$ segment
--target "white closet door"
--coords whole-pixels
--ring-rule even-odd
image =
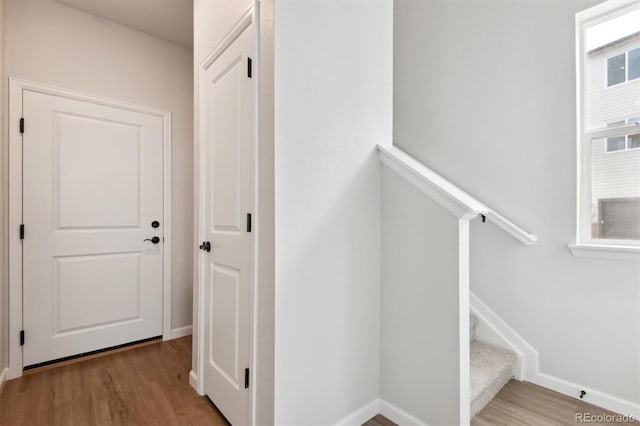
[[[204,325],[204,391],[233,425],[247,425],[250,418],[250,394],[246,380],[250,363],[252,276],[254,235],[249,228],[248,216],[253,210],[254,151],[255,137],[255,79],[250,70],[254,44],[253,26],[249,26],[206,70],[202,96],[205,101],[205,115],[204,166],[203,170],[204,190],[205,237],[212,250],[203,254],[205,320]]]

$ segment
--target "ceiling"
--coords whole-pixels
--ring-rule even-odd
[[[131,28],[168,41],[174,42],[188,48],[193,48],[193,0],[54,0],[70,7]]]

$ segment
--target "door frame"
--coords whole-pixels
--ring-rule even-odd
[[[22,244],[19,234],[19,227],[22,222],[23,214],[23,165],[22,138],[19,125],[23,110],[23,90],[97,104],[160,117],[163,121],[163,221],[164,225],[163,270],[163,318],[162,322],[163,340],[171,340],[171,128],[171,112],[112,99],[60,88],[16,78],[9,77],[9,136],[8,157],[9,179],[9,217],[8,224],[9,260],[9,362],[8,380],[19,377],[23,375],[23,365],[22,348],[20,344],[20,332],[23,326],[23,257]]]
[[[254,2],[242,17],[210,52],[200,64],[197,69],[198,111],[196,115],[198,121],[196,129],[198,136],[198,141],[194,148],[195,204],[196,244],[194,250],[194,270],[195,296],[194,313],[196,318],[194,334],[194,362],[196,369],[190,372],[190,384],[200,395],[204,395],[204,318],[205,314],[204,285],[204,253],[196,247],[205,237],[205,226],[204,159],[206,132],[206,98],[205,93],[206,71],[248,27],[253,26],[255,48],[253,62],[253,78],[255,78],[255,115],[256,125],[254,129],[253,163],[254,175],[253,213],[254,233],[251,292],[249,351],[250,378],[249,413],[249,423],[254,424],[255,412],[257,367],[255,354],[257,344],[256,340],[257,320],[257,296],[258,274],[257,267],[259,260],[258,250],[260,237],[259,220],[259,145],[260,56],[259,43],[259,2]]]

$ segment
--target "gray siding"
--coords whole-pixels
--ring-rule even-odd
[[[592,173],[593,177],[592,188],[592,198],[594,202],[599,199],[636,197],[640,197],[640,149],[636,149],[627,151],[605,152],[604,139],[599,139],[592,144]]]

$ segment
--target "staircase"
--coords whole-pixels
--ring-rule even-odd
[[[470,359],[471,363],[470,380],[470,397],[471,405],[470,409],[472,417],[484,408],[506,384],[513,376],[513,369],[516,359],[516,355],[510,350],[488,344],[475,339],[476,330],[479,320],[471,314],[470,319]]]
[[[393,252],[411,247],[412,253],[420,253],[429,263],[429,269],[434,269],[434,277],[439,276],[441,268],[457,278],[455,285],[451,280],[434,279],[428,289],[421,287],[424,292],[411,293],[428,301],[431,316],[421,316],[418,312],[405,319],[407,324],[419,323],[421,318],[429,320],[429,332],[438,335],[443,330],[431,322],[433,318],[454,315],[460,320],[446,324],[447,336],[459,337],[468,331],[459,327],[463,322],[466,328],[465,316],[470,314],[471,257],[475,254],[471,243],[471,222],[481,217],[483,222],[489,222],[525,245],[535,244],[538,238],[466,192],[396,146],[378,145],[379,161],[391,172],[403,179],[432,201],[421,206],[419,211],[425,214],[424,223],[420,224],[420,235],[426,241],[417,241],[415,230],[419,217],[402,215],[402,208],[389,209],[385,214],[390,220],[407,221],[393,230],[393,238],[387,238],[386,250]],[[429,398],[427,402],[413,394],[402,396],[400,404],[415,407],[421,403],[421,415],[425,418],[442,420],[428,422],[436,424],[469,424],[472,416],[478,413],[516,373],[522,378],[524,357],[518,357],[510,351],[474,339],[478,320],[471,318],[471,342],[457,341],[461,345],[470,344],[469,352],[458,346],[458,364],[445,369],[436,363],[424,363],[419,372],[444,382],[458,382],[449,389],[437,389],[446,393],[437,396],[451,401],[451,404],[438,404],[436,398]],[[394,365],[389,365],[386,374],[413,380],[413,375],[402,376],[407,372],[402,361],[411,362],[412,358],[403,354],[412,352],[411,340],[402,341],[403,348],[393,351]],[[450,346],[437,344],[429,347],[430,359],[451,356]],[[409,281],[415,287],[424,283],[424,277],[409,276],[402,290],[398,289],[398,296],[408,296]],[[393,273],[404,273],[407,265],[397,259],[389,259],[387,267]],[[519,346],[503,336],[494,336],[493,330],[488,330],[487,339],[497,342],[505,341],[521,355]],[[446,241],[457,242],[458,251],[441,251]],[[454,289],[461,298],[450,298],[446,304],[441,296]],[[413,197],[413,192],[399,195],[398,201],[406,201],[401,197]],[[457,229],[444,223],[451,224],[451,217],[457,219]],[[469,392],[459,392],[468,385]],[[418,420],[399,423],[422,423]],[[396,304],[393,309],[401,309],[401,304]],[[469,293],[469,301],[462,296]],[[486,317],[478,311],[479,318]]]

